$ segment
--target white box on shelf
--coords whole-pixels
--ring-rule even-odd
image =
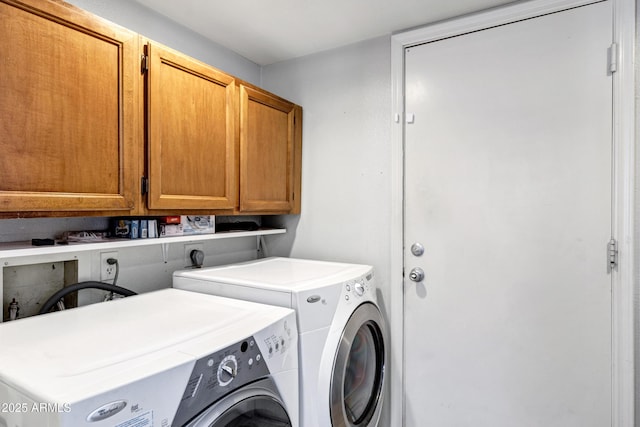
[[[204,234],[215,234],[215,215],[186,216],[182,215],[181,218],[181,223],[183,230],[183,235]]]

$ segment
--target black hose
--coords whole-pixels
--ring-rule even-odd
[[[96,281],[84,281],[86,282],[81,282],[71,285],[65,287],[51,296],[43,305],[38,314],[48,313],[57,303],[61,299],[70,293],[89,288],[100,289],[122,295],[126,297],[129,296],[137,295],[137,293],[125,288],[107,283]]]

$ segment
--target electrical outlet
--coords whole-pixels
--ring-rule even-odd
[[[118,256],[118,252],[103,252],[100,254],[101,260],[100,259],[101,273],[101,281],[110,281],[114,279],[116,274],[116,264],[110,264],[106,261],[111,258],[112,258],[117,260]]]
[[[203,249],[205,244],[201,243],[192,243],[190,244],[185,244],[184,247],[184,257],[185,267],[189,267],[193,265],[192,261],[190,257],[191,251],[196,250],[204,251]]]

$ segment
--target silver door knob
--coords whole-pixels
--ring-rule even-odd
[[[424,272],[421,268],[417,267],[411,270],[409,276],[410,280],[416,282],[421,282],[423,281],[425,277],[425,273]]]
[[[416,242],[411,247],[411,251],[414,256],[418,257],[423,255],[425,250],[424,246],[420,243]]]

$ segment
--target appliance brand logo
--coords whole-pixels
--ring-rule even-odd
[[[87,416],[87,422],[93,422],[100,421],[110,417],[116,414],[125,408],[127,404],[126,400],[121,400],[108,403],[98,408],[92,412]]]
[[[307,302],[310,303],[315,303],[321,300],[321,296],[319,295],[312,295],[307,298]]]

